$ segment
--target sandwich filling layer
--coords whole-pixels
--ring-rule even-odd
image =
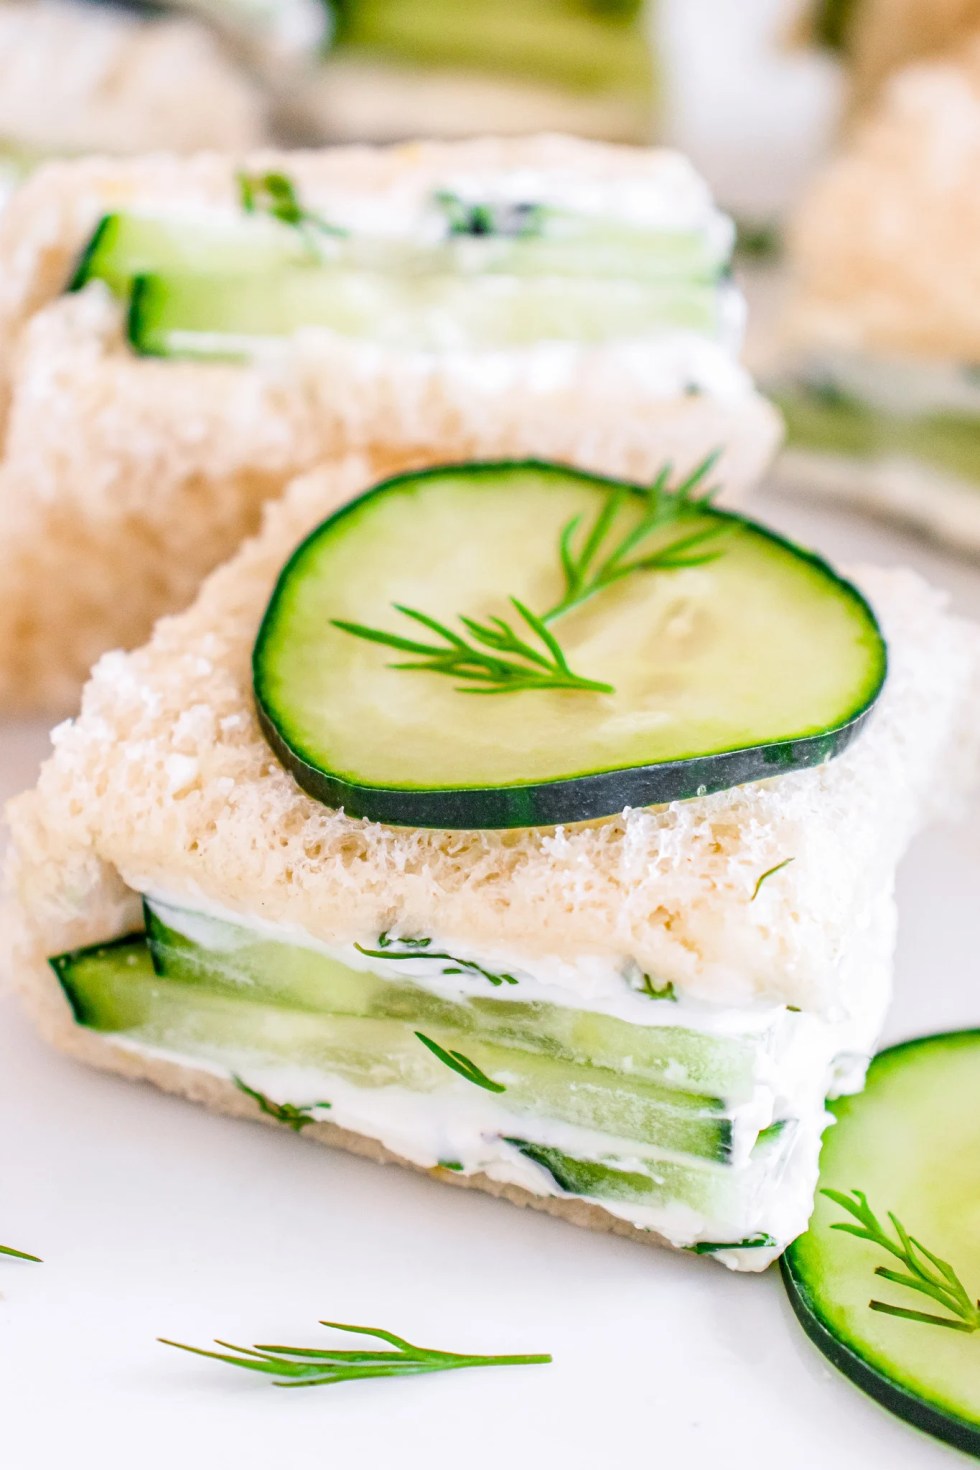
[[[338,189],[306,193],[283,173],[239,175],[239,208],[142,207],[105,216],[87,248],[72,284],[76,289],[98,279],[129,301],[129,336],[137,351],[164,356],[242,359],[302,330],[317,329],[408,351],[509,350],[544,342],[591,344],[692,336],[736,353],[743,328],[743,303],[729,280],[732,228],[683,172],[666,165],[660,188],[641,188],[631,179],[581,181],[568,173],[516,168],[493,175],[449,174],[437,186],[360,196]],[[689,380],[696,392],[702,388],[696,372]]]
[[[505,950],[479,955],[447,937],[381,933],[358,944],[326,945],[296,929],[147,897],[144,935],[59,958],[54,965],[78,1022],[118,1045],[161,1055],[229,1079],[283,1120],[328,1121],[375,1140],[418,1167],[481,1175],[545,1196],[581,1198],[630,1223],[742,1269],[762,1269],[805,1226],[812,1199],[826,1095],[859,1087],[881,1015],[825,1018],[780,1005],[710,1006],[680,998],[669,978],[649,976],[627,957],[533,958]]]

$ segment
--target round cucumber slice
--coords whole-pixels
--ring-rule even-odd
[[[266,737],[301,785],[318,800],[388,824],[458,829],[547,825],[600,818],[623,809],[687,798],[826,761],[849,745],[871,710],[886,675],[885,646],[869,604],[822,561],[750,521],[696,502],[540,462],[455,465],[393,478],[336,513],[309,536],[283,570],[259,631],[253,663],[257,707]],[[496,679],[483,665],[463,667],[454,638],[488,655],[473,621],[492,639],[506,623],[540,661],[509,655],[511,673]],[[632,536],[614,567],[645,562],[553,617],[567,597],[573,563],[586,565],[589,579]],[[459,655],[443,672],[394,638]],[[659,493],[661,520],[644,530]]]
[[[863,1228],[854,1212],[822,1191],[833,1190],[861,1209],[857,1189],[892,1242],[902,1245],[890,1211],[914,1239],[915,1260],[941,1278],[942,1268],[924,1254],[922,1247],[955,1271],[966,1290],[962,1308],[976,1307],[980,1289],[980,1029],[921,1038],[883,1051],[871,1064],[865,1093],[829,1104],[838,1121],[823,1141],[819,1199],[808,1231],[791,1245],[781,1264],[791,1303],[805,1330],[830,1361],[887,1408],[938,1438],[980,1457],[980,1324],[973,1329],[941,1300],[875,1272],[880,1267],[907,1277],[908,1266],[881,1246],[839,1227]],[[908,1311],[964,1322],[958,1330],[908,1317]]]

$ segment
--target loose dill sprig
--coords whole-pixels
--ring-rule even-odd
[[[469,638],[422,612],[401,604],[392,604],[398,612],[436,634],[442,643],[426,643],[383,630],[342,620],[331,620],[334,627],[357,637],[417,656],[413,660],[389,665],[393,669],[435,672],[465,682],[456,686],[458,692],[486,695],[541,689],[566,689],[613,693],[612,685],[578,676],[571,668],[557,640],[542,620],[515,597],[510,602],[542,647],[535,647],[506,620],[492,616],[484,623],[461,615],[459,619]]]
[[[868,1304],[871,1310],[908,1320],[970,1333],[980,1330],[980,1300],[973,1300],[953,1267],[927,1249],[905,1229],[894,1213],[888,1211],[888,1218],[894,1231],[894,1239],[876,1217],[863,1192],[855,1189],[848,1194],[824,1188],[821,1193],[847,1212],[858,1223],[838,1222],[829,1227],[868,1241],[889,1253],[903,1265],[904,1272],[878,1265],[874,1274],[894,1284],[928,1296],[953,1315],[941,1316],[872,1299]]]
[[[378,949],[370,949],[355,942],[354,947],[358,952],[367,957],[396,961],[400,960],[421,959],[451,962],[440,971],[444,975],[480,975],[495,987],[519,984],[518,980],[508,973],[491,972],[474,961],[462,960],[448,953],[432,951],[429,947],[432,942],[431,938],[391,937],[387,930],[379,934]]]
[[[677,537],[653,551],[643,553],[642,546],[655,532],[704,512],[716,490],[708,489],[696,494],[718,460],[717,451],[701,462],[676,489],[670,489],[670,466],[665,466],[644,495],[646,504],[641,518],[616,540],[609,540],[621,511],[637,502],[637,491],[623,486],[608,496],[577,550],[575,544],[584,518],[581,514],[571,518],[562,529],[559,540],[559,555],[565,579],[565,591],[559,601],[542,617],[549,623],[618,581],[639,571],[679,570],[707,564],[723,554],[720,549],[702,549],[730,529],[728,522],[721,521]]]
[[[41,1263],[41,1259],[35,1255],[8,1247],[4,1246],[0,1246],[0,1255],[6,1256],[34,1263]]]
[[[470,1059],[458,1051],[448,1051],[437,1042],[417,1030],[415,1035],[441,1062],[466,1080],[493,1093],[502,1093],[507,1090],[505,1086],[492,1080]]]
[[[770,878],[782,870],[795,861],[795,857],[791,856],[774,865],[759,876],[756,882],[749,902],[755,902],[764,883]]]
[[[321,215],[307,208],[301,203],[295,184],[288,176],[280,172],[252,174],[240,171],[237,176],[241,206],[246,213],[267,215],[286,225],[297,229],[315,251],[316,237],[346,238],[348,231],[332,224]]]
[[[352,1350],[301,1348],[264,1344],[243,1347],[216,1339],[216,1345],[228,1352],[216,1352],[161,1338],[158,1342],[207,1358],[270,1376],[281,1387],[318,1386],[372,1378],[410,1377],[463,1368],[551,1363],[551,1354],[487,1355],[459,1354],[420,1347],[384,1329],[324,1321],[319,1324],[341,1332],[375,1338],[391,1345],[393,1352],[371,1347]]]
[[[331,1102],[322,1101],[304,1105],[296,1105],[289,1103],[277,1103],[261,1092],[247,1085],[239,1076],[232,1074],[232,1081],[241,1092],[255,1101],[261,1112],[299,1133],[306,1126],[319,1120],[313,1115],[316,1110],[331,1109]]]

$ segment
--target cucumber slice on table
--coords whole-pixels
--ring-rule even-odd
[[[883,1051],[871,1064],[864,1093],[828,1104],[838,1121],[825,1137],[817,1206],[809,1230],[788,1249],[782,1269],[792,1304],[807,1333],[836,1366],[887,1408],[936,1437],[980,1457],[980,1163],[980,1029],[921,1038]],[[906,1262],[880,1245],[850,1233],[860,1228],[858,1190],[893,1244],[904,1248],[890,1211],[913,1238],[912,1253],[917,1265],[951,1288],[950,1267],[965,1288],[959,1316],[944,1300],[882,1275],[879,1267],[919,1281]],[[918,1321],[916,1312],[939,1317],[960,1327]],[[824,1192],[829,1189],[852,1201],[850,1210]]]
[[[873,613],[858,591],[822,561],[754,523],[657,485],[650,491],[547,463],[466,464],[393,478],[331,516],[298,548],[283,571],[260,628],[253,659],[255,696],[264,732],[279,757],[312,796],[359,816],[397,825],[452,828],[516,827],[596,819],[623,809],[683,799],[822,762],[842,752],[860,730],[883,685],[887,655]]]

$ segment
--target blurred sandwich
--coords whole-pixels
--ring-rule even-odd
[[[790,252],[796,281],[789,333],[793,370],[778,395],[786,417],[788,446],[783,465],[792,480],[890,513],[967,550],[980,550],[980,205],[974,183],[980,169],[980,41],[977,37],[953,60],[912,66],[895,77],[845,150],[814,182],[795,221]]]
[[[778,420],[738,362],[743,304],[728,275],[733,231],[690,166],[674,154],[546,138],[367,150],[52,165],[21,189],[0,223],[3,451],[0,472],[0,705],[70,707],[92,661],[109,646],[131,646],[147,635],[156,616],[187,604],[202,577],[256,527],[261,505],[296,473],[349,446],[377,448],[392,456],[543,455],[648,480],[670,459],[682,475],[716,450],[724,483],[738,495],[763,471],[778,438]]]
[[[816,0],[812,10],[813,35],[817,41],[843,54],[849,69],[853,106],[859,109],[873,99],[891,74],[917,60],[932,59],[959,47],[980,24],[980,0]]]
[[[621,812],[614,796],[579,824],[541,827],[548,786],[513,790],[509,830],[496,831],[504,789],[470,782],[472,763],[508,772],[550,761],[571,732],[569,790],[587,791],[594,739],[645,751],[671,740],[726,744],[735,720],[750,745],[791,710],[850,709],[851,685],[876,697],[884,670],[880,637],[867,604],[822,563],[734,516],[716,558],[667,559],[552,626],[578,670],[616,680],[607,693],[530,689],[474,700],[417,663],[385,664],[388,651],[330,620],[342,606],[392,619],[399,592],[476,617],[525,584],[543,608],[562,586],[550,528],[541,565],[533,557],[539,516],[560,524],[564,493],[581,509],[560,545],[577,554],[585,504],[600,504],[607,533],[650,493],[543,465],[465,465],[390,482],[330,524],[346,535],[342,563],[317,564],[312,527],[391,467],[354,458],[302,477],[268,513],[262,534],[208,580],[191,610],[162,622],[139,652],[107,654],[95,670],[77,720],[60,728],[37,789],[11,804],[10,908],[4,925],[15,983],[47,1037],[82,1060],[237,1114],[270,1120],[375,1159],[399,1161],[590,1227],[715,1255],[736,1269],[762,1269],[807,1224],[828,1095],[858,1089],[890,995],[896,863],[916,829],[977,774],[980,652],[977,629],[947,614],[938,596],[910,573],[869,569],[859,575],[888,639],[888,676],[876,708],[842,729],[850,747],[829,763],[805,770],[807,741],[770,748],[766,765],[684,789],[689,798]],[[313,742],[332,719],[356,764],[370,745],[379,760],[416,771],[407,800],[424,797],[426,769],[459,800],[450,830],[366,820],[304,793],[267,744],[269,689],[295,722],[313,717]],[[270,685],[268,619],[300,617],[310,595],[309,648],[290,634]],[[521,541],[498,532],[481,499],[529,495]],[[659,500],[654,547],[679,533]],[[673,510],[702,526],[703,509],[687,500]],[[688,682],[697,668],[708,673],[710,699]],[[316,693],[324,677],[341,679],[334,699]],[[377,784],[358,799],[398,797]],[[643,679],[658,690],[653,720]]]
[[[337,5],[334,44],[322,70],[294,88],[292,114],[321,136],[344,141],[393,141],[416,136],[458,137],[484,133],[513,134],[555,130],[616,141],[649,141],[654,113],[654,73],[641,0],[526,0],[518,6],[506,0],[343,0]]]
[[[208,148],[230,150],[255,148],[265,139],[263,106],[256,88],[227,57],[210,32],[192,20],[155,17],[145,19],[112,7],[64,3],[60,0],[6,0],[0,6],[0,191],[8,192],[31,169],[49,157],[87,153],[139,153],[165,149],[183,153]]]

